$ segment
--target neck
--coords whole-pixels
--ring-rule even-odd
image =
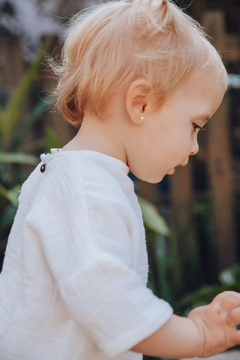
[[[118,130],[115,119],[111,117],[107,117],[103,119],[101,119],[96,115],[86,112],[83,120],[82,125],[77,134],[67,145],[63,147],[63,150],[91,150],[99,152],[116,158],[126,163],[127,163],[127,158],[125,149],[123,144],[122,144]]]

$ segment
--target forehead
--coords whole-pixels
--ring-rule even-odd
[[[215,74],[208,72],[200,71],[202,72],[197,72],[192,75],[183,85],[183,87],[186,91],[195,92],[212,92],[212,90],[214,94],[221,93],[225,93],[226,89],[226,87],[225,83],[221,80],[216,78]]]
[[[206,117],[212,115],[220,105],[222,101],[223,97],[225,93],[225,84],[219,80],[215,78],[213,74],[206,73],[202,72],[194,74],[187,80],[179,90],[179,95],[187,101],[191,107],[198,104],[199,106],[207,109],[209,114],[206,114]]]
[[[164,111],[164,115],[168,120],[170,118],[177,121],[181,119],[187,122],[196,120],[200,120],[203,124],[211,118],[221,104],[225,91],[225,85],[216,80],[213,75],[204,73],[199,75],[199,73],[192,76],[180,87],[168,97],[166,98],[160,111]]]

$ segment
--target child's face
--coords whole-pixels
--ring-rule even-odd
[[[174,174],[176,166],[184,166],[188,163],[189,155],[195,155],[199,149],[197,138],[198,133],[215,112],[221,103],[225,90],[211,75],[199,73],[193,75],[185,84],[166,99],[160,110],[150,113],[147,106],[144,114],[144,121],[140,128],[136,133],[137,147],[135,142],[135,156],[129,164],[131,170],[136,176],[145,181],[152,183],[157,183],[167,174]]]

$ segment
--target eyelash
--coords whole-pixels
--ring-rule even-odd
[[[207,129],[201,127],[198,125],[194,123],[193,124],[194,131],[198,130],[203,131]]]

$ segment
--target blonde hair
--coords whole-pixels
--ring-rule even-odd
[[[86,106],[92,111],[98,114],[105,104],[109,96],[125,85],[139,78],[144,78],[150,80],[153,86],[156,98],[160,102],[179,87],[198,69],[212,72],[226,89],[227,79],[226,71],[216,50],[209,42],[205,33],[199,24],[181,10],[170,0],[121,0],[103,3],[76,15],[70,22],[66,40],[62,52],[62,64],[52,66],[59,79],[55,90],[58,104],[65,118],[75,126],[80,127]]]

